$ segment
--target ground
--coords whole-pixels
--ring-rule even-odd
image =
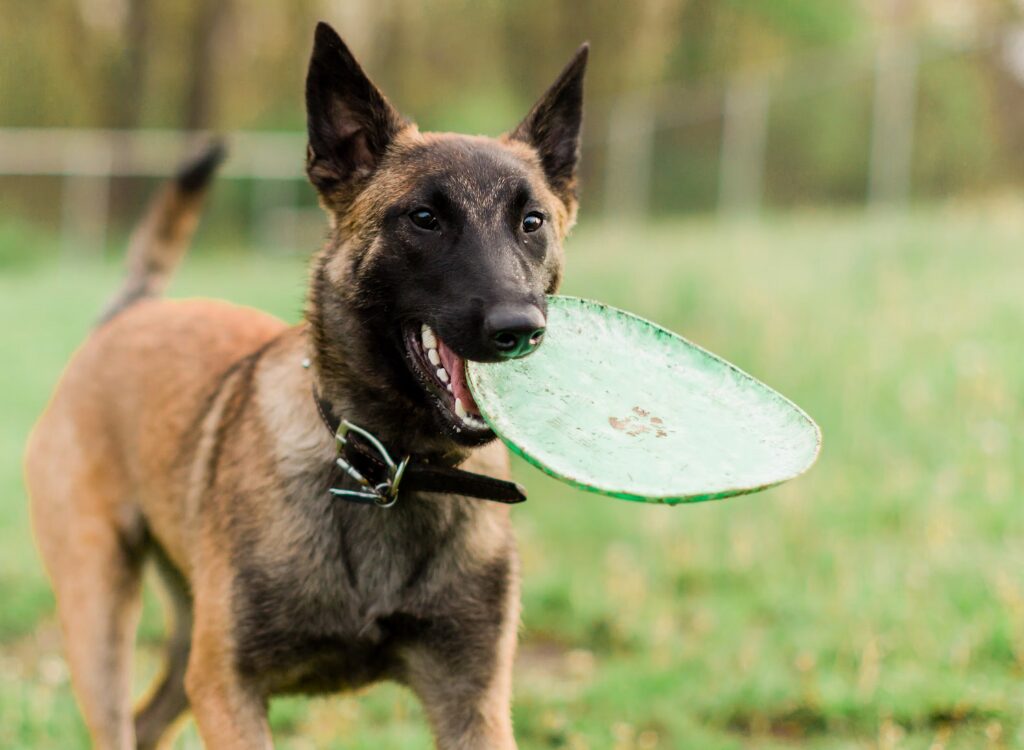
[[[515,722],[521,748],[662,749],[1024,748],[1024,406],[1024,252],[1024,211],[1001,209],[922,210],[907,217],[815,214],[724,226],[705,221],[661,223],[641,229],[586,225],[569,240],[565,291],[609,301],[667,325],[742,367],[802,405],[824,428],[824,453],[809,475],[762,494],[675,509],[628,503],[573,491],[520,464],[517,477],[529,487],[530,501],[514,511],[524,559],[523,647],[516,681]],[[54,621],[52,597],[32,546],[19,464],[25,437],[68,357],[117,281],[116,265],[38,261],[0,268],[0,748],[85,748],[88,743],[69,688]],[[272,704],[272,722],[281,748],[425,748],[429,743],[422,713],[398,687],[382,686],[357,696],[309,701],[289,698]],[[298,319],[305,275],[303,259],[250,255],[201,247],[183,269],[172,294],[221,296]],[[139,640],[139,691],[156,672],[160,606],[149,596]],[[194,727],[187,724],[175,747],[199,748]],[[21,248],[6,247],[0,260],[17,258]]]

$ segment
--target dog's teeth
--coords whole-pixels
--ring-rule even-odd
[[[488,428],[486,422],[476,416],[466,413],[459,415],[463,424],[473,429],[480,430]],[[461,401],[459,405],[461,406]]]
[[[464,407],[460,398],[455,398],[455,411],[457,415],[460,419],[466,420],[468,414]]]
[[[453,393],[453,389],[451,383],[448,383],[446,387],[447,387],[447,390],[451,393]]]
[[[437,340],[435,335],[431,329],[425,324],[423,324],[421,330],[421,337],[424,347],[428,350],[436,349],[437,345]]]
[[[438,353],[436,348],[427,348],[427,356],[432,365],[436,367],[440,365],[440,357]]]
[[[444,383],[449,383],[449,376],[447,372],[443,367],[439,367],[436,372],[437,377]]]

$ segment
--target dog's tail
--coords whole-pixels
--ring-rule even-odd
[[[189,245],[198,223],[203,200],[215,171],[226,155],[224,143],[218,139],[207,144],[198,155],[183,164],[173,179],[165,184],[147,209],[146,213],[132,234],[127,255],[128,273],[122,285],[99,319],[100,324],[110,319],[139,300],[158,296],[162,293]]]

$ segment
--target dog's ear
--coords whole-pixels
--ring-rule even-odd
[[[527,143],[537,150],[548,180],[557,195],[568,205],[574,205],[577,197],[576,184],[576,171],[579,155],[582,116],[583,84],[589,51],[589,43],[583,43],[555,81],[511,134],[511,138]]]
[[[338,34],[328,24],[321,22],[316,26],[315,39],[306,81],[307,128],[308,132],[307,175],[323,197],[330,199],[349,193],[374,171],[393,138],[407,124],[366,75]]]

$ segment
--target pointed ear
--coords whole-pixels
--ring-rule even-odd
[[[328,24],[321,22],[316,27],[314,44],[306,81],[307,128],[308,132],[307,173],[311,181],[323,197],[329,198],[354,187],[374,171],[393,138],[405,125],[404,120],[369,79],[339,36]]]
[[[577,196],[576,183],[576,169],[579,158],[580,136],[582,116],[583,83],[589,52],[589,44],[584,42],[556,80],[512,133],[510,137],[533,146],[538,153],[549,182],[555,191],[567,204],[575,202]]]

